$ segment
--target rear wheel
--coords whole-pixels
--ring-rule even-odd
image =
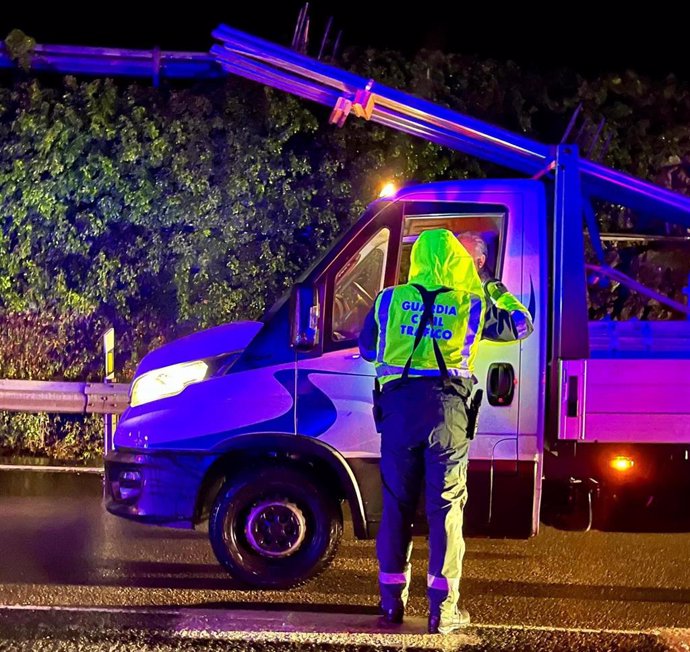
[[[215,555],[235,579],[256,588],[287,588],[301,583],[321,572],[335,556],[342,534],[342,514],[339,503],[308,475],[290,467],[264,467],[228,480],[221,489],[213,505],[209,522],[209,536]]]

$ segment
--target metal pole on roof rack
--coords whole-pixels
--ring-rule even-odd
[[[161,62],[161,52],[159,47],[155,47],[152,52],[153,68],[153,84],[155,88],[158,88],[160,84]]]

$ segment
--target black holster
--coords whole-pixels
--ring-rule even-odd
[[[378,379],[375,379],[373,393],[372,391],[373,399],[373,406],[372,408],[373,416],[376,428],[376,432],[381,432],[380,428],[383,417],[383,412],[381,404],[382,389]]]
[[[483,397],[483,389],[477,389],[473,396],[468,401],[466,405],[467,419],[467,438],[471,440],[475,437],[477,431],[479,411]]]

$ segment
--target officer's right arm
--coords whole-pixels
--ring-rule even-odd
[[[523,339],[529,336],[534,330],[531,314],[516,297],[510,293],[500,281],[493,279],[485,283],[485,289],[489,302],[485,316],[485,320],[482,338],[497,342],[509,342]]]

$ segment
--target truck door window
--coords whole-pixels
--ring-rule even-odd
[[[357,339],[366,315],[372,306],[377,295],[383,286],[390,235],[389,229],[383,228],[376,233],[357,253],[353,255],[337,273],[334,283],[332,322],[332,340],[337,341]]]
[[[480,277],[485,278],[495,277],[499,278],[502,265],[503,236],[505,221],[505,212],[478,212],[469,208],[467,213],[457,211],[449,212],[421,212],[417,215],[413,208],[412,213],[407,210],[404,222],[402,245],[398,282],[403,283],[408,281],[411,248],[421,232],[429,229],[444,228],[454,232],[476,261]]]

